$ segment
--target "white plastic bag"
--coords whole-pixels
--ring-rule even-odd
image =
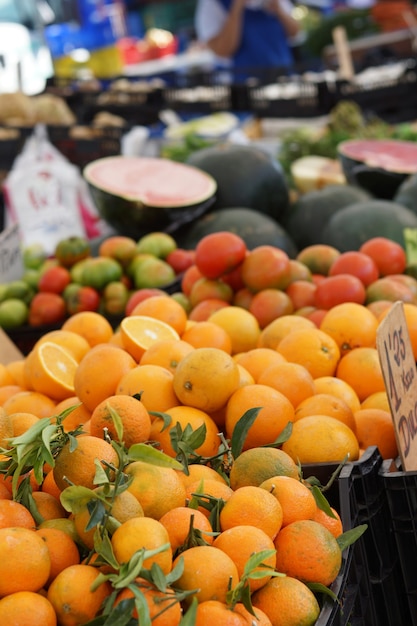
[[[59,241],[70,236],[81,236],[90,238],[101,233],[97,227],[94,233],[94,221],[99,219],[93,214],[94,206],[88,196],[88,190],[78,168],[70,163],[53,145],[49,140],[44,126],[39,125],[27,140],[21,154],[16,158],[11,171],[3,184],[6,213],[6,225],[19,224],[21,240],[24,247],[40,243],[49,255],[53,254],[56,246]]]

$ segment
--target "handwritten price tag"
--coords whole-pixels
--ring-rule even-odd
[[[23,260],[22,258],[18,225],[15,225],[0,233],[0,283],[8,282],[19,279],[23,276],[24,270]]]
[[[377,347],[394,424],[403,471],[417,471],[417,371],[402,302],[396,302],[388,314],[379,326],[377,336]]]

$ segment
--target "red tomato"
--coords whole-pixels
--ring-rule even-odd
[[[73,283],[68,286],[63,295],[66,305],[67,313],[70,315],[83,311],[97,311],[99,307],[101,298],[99,292],[91,286],[83,286]]]
[[[285,289],[291,281],[291,269],[290,260],[286,252],[280,249],[270,245],[263,245],[253,248],[247,255],[242,265],[242,279],[246,287],[255,292],[270,288]]]
[[[187,269],[184,273],[181,280],[181,289],[184,294],[188,296],[190,295],[191,289],[194,283],[199,279],[203,277],[203,275],[200,271],[195,264]]]
[[[66,306],[65,301],[62,296],[54,293],[38,292],[32,299],[30,304],[28,321],[30,326],[40,326],[50,324],[54,324],[63,320],[66,316]]]
[[[61,294],[71,281],[71,274],[67,268],[60,266],[53,266],[45,270],[41,275],[38,284],[38,291],[59,294]]]
[[[147,298],[152,296],[163,295],[167,295],[166,292],[161,289],[157,288],[153,288],[142,288],[133,292],[130,296],[126,304],[125,311],[125,315],[129,316],[132,312],[136,305]]]
[[[359,251],[348,251],[340,254],[340,255],[334,262],[330,268],[329,272],[329,276],[332,276],[342,274],[350,274],[355,276],[360,279],[365,286],[370,284],[379,278],[379,270],[377,265],[373,258],[367,254]]]
[[[195,249],[195,263],[202,274],[208,278],[218,278],[236,268],[244,259],[246,255],[247,249],[245,241],[240,237],[233,233],[225,231],[221,231],[204,236],[199,242]]]
[[[188,250],[181,248],[177,248],[169,253],[165,259],[165,260],[174,270],[176,274],[182,273],[192,265],[194,264],[195,260],[195,250]]]
[[[315,306],[320,309],[330,309],[339,304],[346,302],[355,302],[360,304],[364,304],[366,297],[366,289],[360,279],[355,276],[347,274],[339,274],[339,275],[327,277],[317,285],[315,295]]]
[[[384,237],[375,237],[365,242],[360,248],[359,251],[368,255],[374,260],[379,270],[380,276],[386,276],[392,274],[400,274],[404,272],[407,262],[405,250],[401,245],[394,241]]]
[[[292,301],[295,312],[296,311],[301,308],[307,306],[314,306],[315,302],[315,295],[317,288],[316,284],[314,282],[306,280],[297,280],[290,284],[285,291]]]

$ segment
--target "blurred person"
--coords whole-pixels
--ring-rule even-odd
[[[258,67],[262,68],[285,67],[292,65],[294,61],[292,49],[292,45],[300,34],[300,25],[292,15],[293,6],[289,0],[198,0],[195,16],[195,27],[198,40],[205,43],[218,57],[231,61],[234,67]]]

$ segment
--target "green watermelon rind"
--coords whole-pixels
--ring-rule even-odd
[[[417,216],[408,209],[403,206],[388,200],[375,199],[367,201],[355,203],[344,208],[331,217],[323,231],[323,243],[333,246],[342,252],[352,250],[358,250],[363,243],[374,237],[387,237],[405,247],[404,234],[404,228],[417,228]]]

